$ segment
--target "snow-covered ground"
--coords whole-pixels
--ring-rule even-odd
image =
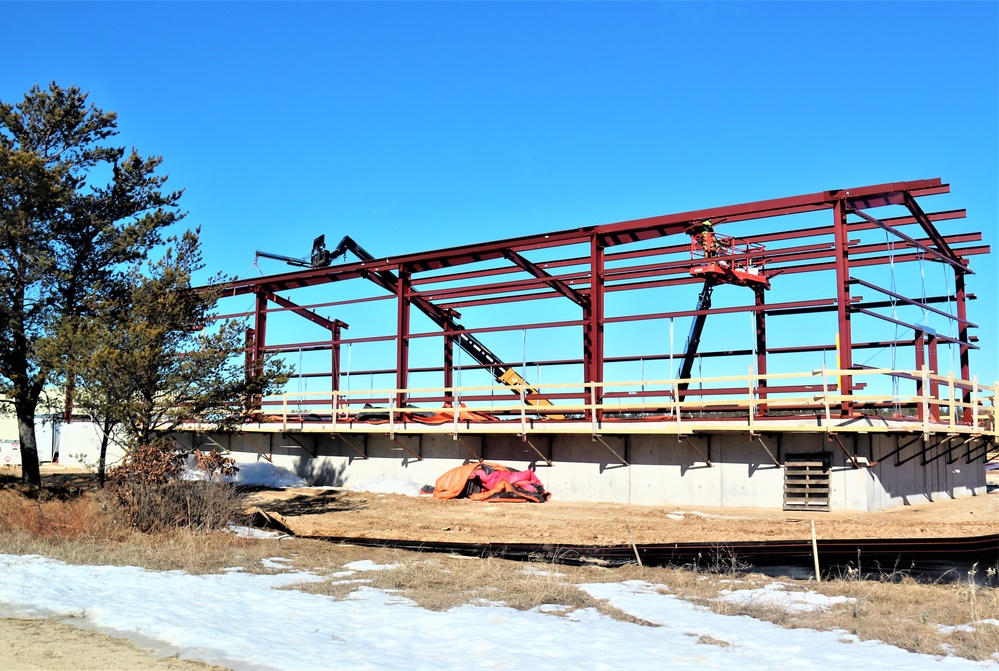
[[[576,611],[565,617],[545,613],[544,607],[526,613],[498,605],[467,605],[444,612],[427,611],[400,596],[364,586],[343,601],[281,587],[321,579],[313,574],[291,571],[279,556],[265,560],[275,574],[249,574],[236,569],[213,575],[189,575],[178,571],[154,572],[132,567],[70,565],[40,556],[0,555],[0,614],[65,619],[188,658],[245,670],[402,669],[409,671],[476,668],[668,669],[737,668],[743,671],[782,669],[850,670],[999,669],[999,661],[977,663],[960,658],[917,655],[878,642],[863,642],[845,632],[820,632],[803,629],[787,630],[753,618],[721,616],[662,592],[661,587],[642,582],[588,584],[583,589],[637,617],[659,625],[652,627],[613,620],[592,610]],[[735,583],[728,599],[762,598],[784,607],[824,608],[832,602],[821,595],[793,593],[776,584],[759,591],[739,590]],[[356,562],[334,576],[338,579],[363,582],[366,572],[385,568],[369,562]]]

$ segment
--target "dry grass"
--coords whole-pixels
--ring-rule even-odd
[[[298,585],[294,588],[344,600],[363,585],[400,594],[426,609],[443,611],[469,604],[500,603],[522,610],[539,608],[555,617],[590,607],[613,618],[645,625],[651,625],[585,593],[578,584],[638,580],[661,586],[661,591],[705,606],[723,615],[747,615],[790,628],[806,627],[823,630],[844,630],[864,640],[878,640],[915,652],[939,655],[951,654],[975,660],[991,659],[999,648],[999,627],[982,621],[999,620],[999,589],[978,587],[971,579],[955,584],[921,584],[891,575],[884,581],[860,581],[850,575],[820,583],[781,579],[788,591],[814,590],[829,596],[845,596],[853,601],[825,610],[797,613],[766,604],[737,604],[717,600],[724,590],[758,589],[774,581],[771,577],[738,572],[734,565],[721,574],[675,569],[642,568],[634,565],[613,569],[590,566],[577,567],[413,553],[383,548],[366,548],[297,539],[279,541],[244,539],[228,533],[175,530],[145,535],[115,523],[98,497],[91,494],[31,498],[15,489],[0,490],[0,553],[41,554],[80,564],[136,565],[155,570],[177,569],[200,574],[238,565],[248,571],[266,571],[260,560],[277,555],[290,559],[289,568],[327,576],[325,581]],[[346,564],[363,559],[395,568],[334,577]],[[725,646],[727,642],[702,636],[701,644]]]
[[[726,641],[717,639],[709,635],[700,635],[697,642],[701,644],[710,645],[715,645],[719,647],[730,647],[732,644]],[[687,634],[693,636],[696,634]]]
[[[781,580],[787,591],[815,591],[830,597],[842,596],[852,600],[823,610],[792,612],[771,603],[735,603],[717,600],[724,590],[752,590],[773,583],[773,578],[756,574],[710,577],[683,571],[665,571],[665,575],[651,581],[666,584],[670,593],[695,603],[701,604],[722,615],[744,615],[771,622],[784,628],[808,628],[820,630],[844,630],[864,640],[878,640],[914,652],[935,655],[955,655],[978,661],[992,659],[999,650],[999,627],[982,621],[999,621],[999,590],[975,585],[972,575],[965,583],[937,584],[921,584],[909,579],[898,580],[895,576],[883,581],[840,579],[819,583],[786,579]]]
[[[101,527],[104,523],[104,514],[92,496],[87,495],[64,500],[53,497],[43,497],[31,498],[16,491],[0,490],[0,530],[19,532],[42,539],[61,539],[72,540]]]
[[[981,621],[986,620],[999,621],[999,590],[974,585],[973,576],[963,583],[949,584],[919,584],[911,580],[900,583],[869,581],[836,580],[821,584],[820,592],[832,596],[845,596],[855,601],[840,605],[826,612],[818,611],[793,615],[784,626],[824,629],[844,628],[864,640],[880,640],[916,652],[938,655],[951,653],[974,660],[989,660],[999,648],[999,627]]]
[[[563,571],[565,567],[542,564],[527,564],[494,558],[480,559],[446,555],[420,555],[403,551],[342,546],[334,546],[343,552],[331,563],[329,554],[318,569],[312,546],[305,544],[294,558],[297,569],[335,573],[356,559],[356,552],[361,549],[365,557],[390,568],[356,574],[347,579],[334,577],[322,582],[294,585],[295,589],[342,599],[347,598],[360,587],[366,586],[399,594],[428,610],[441,612],[469,604],[501,604],[520,610],[529,610],[545,606],[544,613],[563,616],[579,609],[592,608],[610,617],[646,626],[655,626],[586,593]]]
[[[269,546],[222,532],[197,532],[181,529],[170,530],[155,534],[144,534],[116,523],[99,496],[89,493],[63,499],[43,495],[33,498],[14,490],[0,490],[0,553],[17,554],[41,554],[76,564],[103,564],[139,566],[153,570],[181,569],[193,573],[213,572],[229,566],[254,563],[274,552],[273,542]]]

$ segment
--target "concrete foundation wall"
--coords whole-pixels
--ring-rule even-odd
[[[257,433],[213,437],[243,462],[267,458],[305,478],[311,484],[349,487],[380,479],[395,479],[430,485],[448,469],[481,458],[522,469],[532,468],[558,500],[684,507],[711,506],[782,508],[785,470],[775,464],[767,449],[781,462],[793,455],[824,453],[830,459],[831,510],[875,511],[902,505],[985,493],[984,461],[969,463],[963,457],[950,465],[946,455],[923,465],[942,450],[933,450],[896,467],[896,455],[880,460],[897,449],[898,437],[875,434],[848,435],[840,438],[848,451],[859,456],[861,468],[855,469],[837,442],[827,440],[823,434],[789,433],[763,437],[766,447],[742,434],[708,434],[689,437],[692,444],[668,435],[602,436],[603,442],[579,435],[533,435],[528,443],[513,435],[465,435],[458,441],[446,434],[402,435],[354,434],[335,438],[327,434],[282,434]],[[923,449],[920,441],[899,453],[900,461]]]

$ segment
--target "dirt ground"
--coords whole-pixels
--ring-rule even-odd
[[[630,543],[647,544],[675,542],[728,542],[762,540],[800,540],[810,538],[810,521],[814,519],[819,539],[868,538],[955,537],[987,535],[999,532],[999,469],[987,474],[988,494],[916,504],[875,513],[841,512],[790,512],[772,509],[652,506],[566,502],[555,497],[545,504],[490,503],[358,492],[332,488],[295,488],[246,492],[246,508],[256,507],[279,519],[297,536],[328,536],[480,543],[510,542],[613,545]],[[93,476],[81,470],[46,463],[43,467],[43,478],[67,486],[89,487]],[[2,469],[7,476],[19,476],[18,469]]]
[[[372,494],[333,489],[296,489],[255,491],[247,496],[247,504],[277,515],[295,535],[311,535],[478,543],[509,542],[612,545],[630,543],[629,531],[637,544],[677,542],[727,542],[761,540],[797,540],[810,538],[810,520],[815,519],[818,538],[887,538],[979,536],[999,532],[999,479],[990,479],[989,494],[913,505],[876,513],[836,512],[794,512],[749,508],[687,508],[563,502],[556,498],[544,504],[480,503],[467,500],[438,500],[430,496],[413,497],[391,494]],[[999,476],[994,470],[989,478]]]
[[[158,656],[152,652],[135,647],[129,642],[52,620],[18,619],[0,619],[0,669],[10,671],[133,671],[140,669],[151,671],[225,671],[220,667],[169,657]]]
[[[915,504],[875,513],[841,512],[791,512],[772,509],[652,506],[566,502],[555,496],[545,504],[490,503],[359,492],[330,488],[295,488],[246,492],[246,508],[256,507],[279,519],[297,536],[327,536],[479,543],[496,542],[615,545],[628,543],[651,544],[674,542],[728,542],[762,540],[800,540],[810,538],[810,521],[814,518],[819,539],[866,538],[954,537],[987,535],[999,532],[999,469],[987,473],[988,494]],[[42,478],[68,487],[92,487],[92,475],[81,469],[45,463]],[[4,475],[19,476],[19,469],[2,469]]]

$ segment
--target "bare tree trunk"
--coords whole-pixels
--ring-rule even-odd
[[[41,485],[38,451],[35,431],[34,418],[35,404],[15,403],[19,434],[22,469],[22,479],[24,483],[37,487]]]
[[[104,487],[106,479],[106,458],[110,432],[112,430],[110,422],[105,422],[102,428],[102,438],[98,466],[98,484],[100,488]]]

